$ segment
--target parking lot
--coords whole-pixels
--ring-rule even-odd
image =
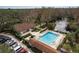
[[[23,52],[24,53],[29,52],[29,49],[22,43],[13,36],[8,34],[0,34],[0,35],[7,36],[4,38],[9,37],[6,39],[9,39],[5,41],[5,44],[9,45],[11,48],[12,49],[13,49],[15,53],[22,53]]]

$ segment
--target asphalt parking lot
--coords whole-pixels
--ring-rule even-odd
[[[29,49],[22,43],[13,36],[11,35],[8,35],[8,34],[0,34],[1,35],[5,36],[5,38],[10,40],[5,40],[6,42],[5,42],[6,44],[11,46],[11,49],[14,49],[14,51],[18,49],[21,50],[21,52],[26,51],[30,53]],[[22,48],[20,48],[21,46]],[[16,51],[15,53],[17,53]],[[4,44],[4,41],[3,41]],[[3,37],[1,36],[1,37]],[[18,46],[16,47],[16,46]],[[6,37],[7,37],[7,38]],[[19,48],[20,48],[20,49]]]

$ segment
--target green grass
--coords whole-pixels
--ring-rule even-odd
[[[79,53],[79,44],[76,44],[76,46],[72,48],[72,51],[76,53]]]
[[[73,53],[79,53],[79,44],[76,44],[76,45],[72,47],[73,46],[69,46],[71,45],[67,43],[68,44],[64,43],[63,46],[63,48],[67,50],[67,51],[71,51],[71,49]]]
[[[67,50],[68,51],[72,50],[71,46],[68,44],[63,44],[63,48]]]
[[[10,47],[5,44],[0,44],[0,53],[10,53],[14,51],[10,48]]]

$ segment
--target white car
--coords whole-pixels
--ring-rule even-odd
[[[18,45],[18,43],[16,43],[12,45],[12,48],[16,48]]]
[[[14,48],[14,51],[16,51],[20,49],[22,47],[18,45],[18,46]]]
[[[11,46],[16,43],[14,40],[7,40],[5,43],[10,46]]]

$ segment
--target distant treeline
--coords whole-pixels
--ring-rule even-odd
[[[48,21],[46,22],[51,21],[53,21],[60,20],[65,17],[66,17],[70,20],[74,20],[73,19],[77,21],[78,23],[79,21],[78,22],[79,18],[79,8],[38,8],[34,9],[0,9],[0,31],[2,27],[2,29],[5,28],[10,28],[9,25],[12,27],[11,25],[13,25],[17,23],[26,22],[35,22],[36,23],[43,22]]]
[[[36,19],[40,16],[41,21],[50,20],[56,18],[54,19],[58,18],[67,17],[72,19],[73,18],[78,19],[79,17],[79,8],[39,8],[35,9],[0,9],[0,19],[4,19],[2,18],[9,19],[20,19],[20,21],[24,21],[22,20],[27,21],[31,20],[31,21]]]

